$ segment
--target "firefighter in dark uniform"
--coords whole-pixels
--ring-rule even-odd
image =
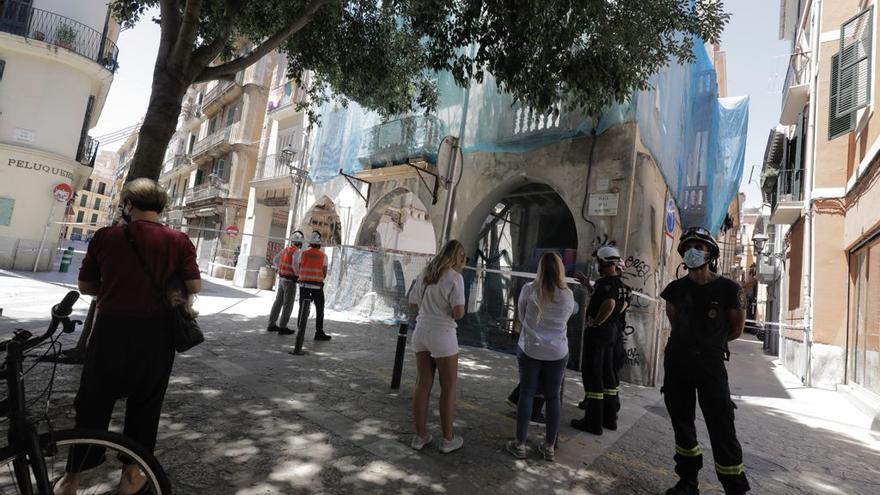
[[[583,419],[573,419],[570,424],[576,429],[598,435],[602,434],[604,428],[616,431],[619,406],[617,375],[614,369],[614,347],[619,331],[619,317],[625,305],[626,289],[621,277],[620,263],[621,259],[619,251],[612,246],[604,246],[596,252],[601,278],[596,281],[587,310],[587,326],[582,345],[582,359],[581,368],[585,392],[584,406],[585,414]],[[589,289],[589,280],[581,273],[575,274],[581,284]]]
[[[734,404],[731,399],[724,361],[729,357],[727,342],[741,336],[744,327],[746,302],[743,290],[736,282],[716,274],[719,248],[711,233],[698,227],[686,230],[681,237],[678,249],[689,274],[670,283],[660,295],[666,302],[666,311],[671,324],[671,332],[665,351],[663,394],[675,435],[675,471],[680,477],[679,482],[667,491],[666,495],[684,495],[699,494],[698,477],[703,461],[695,427],[695,410],[697,397],[707,425],[718,478],[728,495],[748,492],[750,488],[744,472],[741,446],[736,437],[734,421]]]

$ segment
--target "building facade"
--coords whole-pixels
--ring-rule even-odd
[[[788,368],[801,376],[805,383],[828,388],[844,387],[880,405],[880,232],[880,187],[876,178],[880,177],[880,123],[873,110],[879,96],[876,80],[877,4],[871,0],[782,0],[781,38],[791,41],[792,53],[784,85],[779,127],[770,131],[761,183],[769,210],[766,224],[755,228],[770,239],[762,257],[767,272],[780,272],[778,307],[768,307],[768,316],[787,325],[780,342],[780,355]]]
[[[67,240],[82,241],[89,241],[97,229],[108,225],[113,216],[112,201],[118,165],[118,153],[109,151],[101,151],[96,158],[92,174],[81,189],[75,193],[69,207],[65,226],[62,230],[62,237]]]
[[[14,0],[0,3],[0,109],[0,161],[3,165],[0,183],[0,268],[47,270],[60,237],[66,200],[88,180],[96,157],[98,143],[89,137],[88,131],[97,123],[116,70],[118,53],[115,43],[119,30],[118,24],[112,19],[106,2],[102,0]]]

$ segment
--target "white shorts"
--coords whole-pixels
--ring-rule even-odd
[[[431,358],[440,358],[453,356],[458,354],[459,350],[456,329],[449,329],[419,328],[417,327],[412,336],[412,346],[415,352],[430,352]]]

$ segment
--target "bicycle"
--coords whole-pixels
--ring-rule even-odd
[[[9,419],[8,446],[0,448],[0,494],[44,495],[53,494],[54,486],[66,472],[79,473],[79,487],[76,494],[114,494],[123,468],[136,467],[147,481],[138,494],[168,495],[172,493],[169,480],[156,458],[133,441],[118,433],[101,430],[75,429],[52,431],[51,421],[47,420],[49,432],[38,433],[37,421],[31,421],[25,397],[24,368],[25,352],[52,338],[50,350],[58,350],[56,332],[60,324],[64,333],[71,333],[80,322],[69,319],[73,304],[80,297],[78,292],[70,291],[59,304],[53,306],[51,322],[43,335],[35,337],[27,330],[16,330],[12,338],[0,344],[0,350],[7,352],[2,368],[8,388],[8,397],[0,402],[0,415]],[[50,397],[55,368],[44,393]],[[119,464],[109,460],[114,458]]]

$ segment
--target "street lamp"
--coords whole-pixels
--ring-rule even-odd
[[[302,186],[308,176],[308,171],[302,168],[295,166],[293,162],[297,152],[295,148],[291,145],[287,145],[280,152],[283,164],[288,168],[290,174],[292,193],[294,196],[290,204],[289,222],[288,220],[289,231],[293,231],[296,218],[296,210],[300,198]]]
[[[770,237],[762,233],[760,233],[753,236],[752,240],[755,251],[758,255],[763,254],[766,244]]]

